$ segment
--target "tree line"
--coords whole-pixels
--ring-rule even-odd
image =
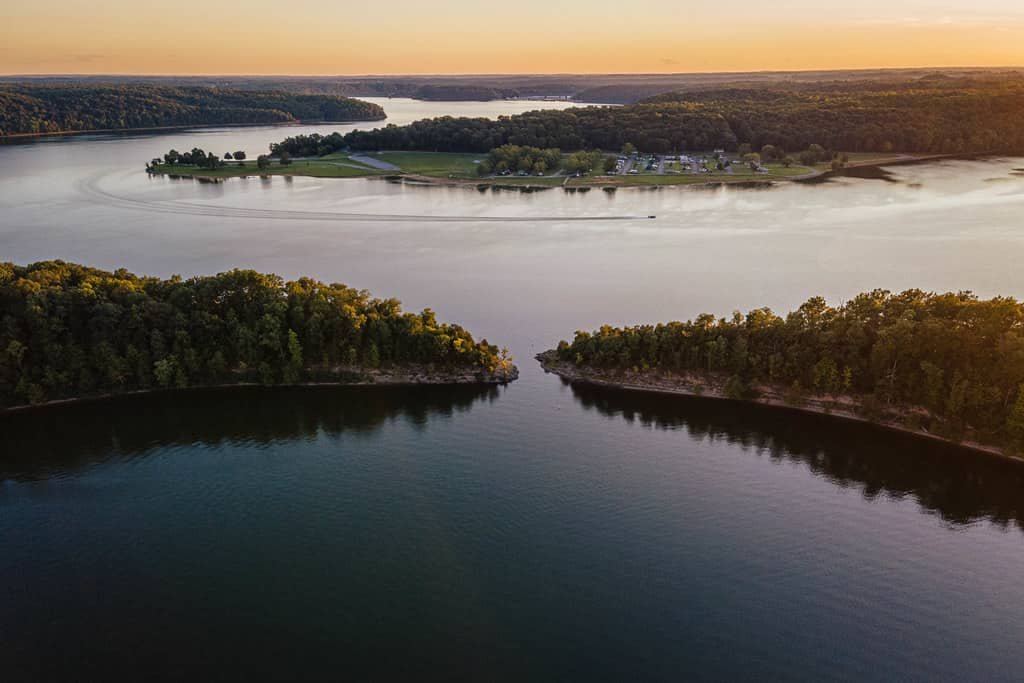
[[[736,151],[744,142],[756,150],[768,145],[784,150],[805,150],[814,144],[833,150],[853,152],[1024,153],[1024,125],[1019,114],[1024,108],[1024,78],[1019,73],[972,79],[922,79],[894,84],[876,81],[808,84],[786,88],[779,86],[722,88],[664,94],[636,104],[619,107],[590,107],[537,111],[491,119],[447,116],[329,136],[297,136],[272,145],[272,150],[286,150],[293,155],[325,154],[347,148],[359,150],[407,150],[484,153],[507,144],[545,149],[582,150],[618,150],[628,143],[647,153],[662,153],[717,149]]]
[[[190,151],[182,153],[172,149],[161,158],[154,158],[147,167],[148,171],[162,164],[173,165],[192,165],[207,169],[215,169],[223,166],[225,162],[213,152],[207,152],[197,146]],[[234,154],[227,153],[224,159],[231,159],[235,158]],[[234,153],[242,155],[239,160],[244,160],[246,154],[242,151]]]
[[[142,389],[187,387],[245,382],[272,384],[342,380],[373,368],[429,366],[442,371],[476,372],[480,378],[507,376],[512,367],[505,351],[483,340],[479,341],[459,325],[438,322],[429,308],[419,313],[402,312],[399,300],[372,298],[367,292],[305,278],[285,283],[279,276],[238,269],[214,276],[164,279],[136,276],[122,269],[112,273],[59,260],[23,266],[0,262],[0,405],[9,406]]]
[[[723,379],[727,394],[735,398],[755,398],[765,386],[782,390],[789,401],[798,404],[811,395],[852,398],[866,417],[875,418],[895,412],[937,434],[957,439],[968,437],[1018,450],[1024,448],[1024,305],[1011,298],[980,299],[969,293],[933,294],[914,289],[899,293],[877,290],[862,294],[835,308],[816,296],[783,318],[764,308],[722,319],[706,313],[690,321],[619,328],[606,325],[593,332],[578,331],[572,342],[560,342],[557,357],[581,367],[605,370],[704,375]]]
[[[1024,153],[1024,126],[1019,115],[1024,107],[1024,75],[1012,74],[974,78],[925,78],[909,82],[830,82],[766,88],[734,88],[665,94],[646,100],[644,104],[692,107],[694,111],[711,112],[723,116],[735,137],[758,148],[769,143],[788,150],[805,149],[815,142],[830,149],[857,152],[998,153]]]
[[[559,169],[562,164],[561,151],[556,148],[543,149],[535,147],[506,144],[490,150],[487,158],[481,161],[477,168],[479,175],[504,174],[518,171],[534,174],[542,174]]]
[[[385,115],[382,107],[365,101],[332,95],[299,94],[277,91],[258,91],[200,87],[172,87],[137,84],[112,85],[34,84],[0,84],[0,135],[35,134],[89,130],[118,130],[169,126],[260,123],[269,124],[302,121],[367,121],[384,119]]]
[[[205,169],[215,169],[220,168],[231,161],[235,161],[239,166],[243,166],[248,154],[243,150],[225,153],[222,159],[215,154],[197,147],[187,152],[179,152],[173,148],[161,157],[156,157],[146,164],[146,171],[151,172],[160,172],[162,166],[194,166]],[[259,169],[266,169],[269,165],[269,155],[259,155],[256,161]],[[290,163],[290,159],[285,156],[278,160],[283,165]]]
[[[286,150],[294,156],[313,152],[328,153],[348,148],[358,150],[412,150],[446,152],[473,152],[486,153],[505,144],[568,150],[617,150],[630,142],[643,151],[667,152],[673,149],[710,149],[721,146],[734,149],[738,143],[723,119],[692,114],[676,106],[634,105],[627,107],[591,107],[536,111],[494,119],[445,117],[420,120],[405,126],[389,125],[371,130],[357,130],[344,135],[318,137],[312,140],[307,135],[289,138],[273,146],[271,150]]]

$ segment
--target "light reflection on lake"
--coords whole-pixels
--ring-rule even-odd
[[[0,646],[12,680],[62,674],[101,679],[155,668],[178,678],[231,665],[240,676],[411,677],[429,669],[458,677],[513,680],[737,678],[1013,679],[1024,663],[1019,645],[1024,607],[1020,468],[927,442],[779,411],[567,387],[538,369],[531,356],[583,327],[685,318],[767,305],[782,313],[817,293],[837,302],[874,287],[961,290],[1023,297],[1024,159],[992,159],[891,167],[889,181],[845,177],[814,184],[782,183],[763,189],[707,188],[532,193],[402,185],[380,180],[255,178],[212,184],[145,176],[144,162],[172,147],[257,152],[286,135],[335,126],[224,129],[139,136],[89,136],[0,147],[0,260],[24,262],[56,258],[156,275],[213,273],[237,266],[345,283],[436,312],[512,349],[523,378],[502,390],[208,393],[129,399],[3,419],[0,461]],[[382,100],[396,123],[447,112],[486,116],[538,107],[540,103],[430,103]]]

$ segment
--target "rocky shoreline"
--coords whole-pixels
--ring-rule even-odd
[[[138,396],[156,393],[209,389],[220,389],[265,386],[270,388],[281,387],[403,386],[438,385],[505,385],[518,379],[519,373],[517,366],[511,364],[507,367],[490,372],[467,369],[454,371],[437,369],[424,366],[409,366],[380,369],[331,368],[331,373],[338,375],[337,381],[314,381],[267,385],[252,381],[240,381],[227,383],[198,385],[182,389],[168,388],[138,390],[59,399],[36,404],[0,407],[0,415],[24,411],[130,396]]]
[[[613,372],[590,368],[581,368],[572,363],[559,360],[556,351],[548,350],[535,356],[545,371],[569,381],[629,390],[715,399],[736,400],[768,406],[837,417],[842,419],[878,425],[885,428],[955,445],[986,454],[1023,462],[1024,458],[994,446],[971,440],[958,441],[940,436],[921,428],[912,428],[901,419],[912,412],[890,413],[879,419],[869,419],[859,410],[860,404],[850,396],[802,396],[798,405],[786,399],[784,390],[766,385],[757,386],[757,398],[739,399],[728,396],[725,387],[725,379],[694,374],[686,375],[667,375],[633,371]]]

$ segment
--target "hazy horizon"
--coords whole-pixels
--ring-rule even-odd
[[[954,65],[938,64],[919,66],[858,67],[822,69],[813,68],[797,69],[700,70],[655,72],[649,71],[607,71],[589,72],[569,71],[529,72],[396,72],[392,73],[376,72],[345,73],[249,72],[117,72],[113,71],[97,72],[0,72],[0,77],[53,78],[69,77],[162,78],[340,78],[428,78],[433,77],[448,78],[565,77],[579,76],[594,77],[606,76],[611,77],[643,76],[658,77],[715,75],[851,73],[862,73],[920,71],[1010,71],[1024,69],[1024,62],[1018,64],[990,65]]]
[[[824,7],[810,0],[796,0],[781,8],[743,0],[727,5],[704,0],[684,6],[664,0],[643,0],[631,6],[625,18],[620,3],[568,0],[557,5],[539,0],[521,0],[513,13],[505,6],[481,6],[462,0],[427,6],[410,0],[342,7],[322,0],[303,0],[285,5],[265,0],[211,4],[184,0],[171,11],[120,0],[43,0],[0,8],[0,20],[8,28],[6,45],[0,49],[0,73],[7,75],[373,75],[652,74],[898,68],[992,68],[1024,63],[1024,6],[1009,0],[979,0],[967,7],[955,2],[923,0],[865,0],[859,3]]]

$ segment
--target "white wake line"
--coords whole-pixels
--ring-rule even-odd
[[[649,219],[651,216],[453,216],[335,212],[263,209],[223,206],[211,206],[193,202],[173,200],[144,200],[116,195],[102,189],[93,180],[79,184],[81,189],[87,194],[104,199],[108,204],[121,208],[171,214],[250,219],[324,221],[438,222],[476,223],[481,222],[570,222],[593,221],[628,221]]]

